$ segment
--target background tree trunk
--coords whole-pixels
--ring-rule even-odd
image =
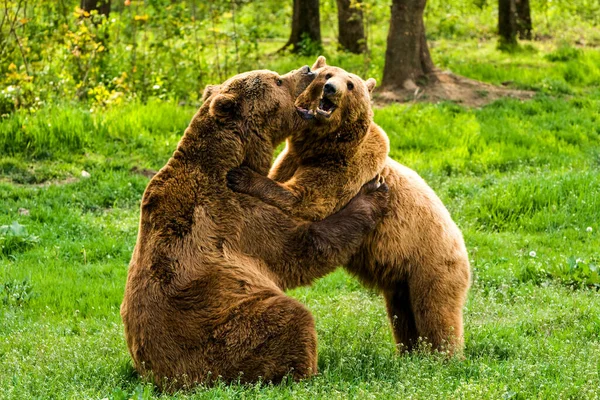
[[[515,0],[499,0],[498,17],[498,31],[500,38],[500,46],[513,46],[517,45],[517,12]]]
[[[293,51],[296,52],[302,49],[301,43],[304,38],[308,38],[313,42],[320,46],[321,44],[320,18],[319,5],[319,0],[294,0],[293,5],[292,31],[291,33],[290,38],[282,50],[290,46],[293,46]]]
[[[361,0],[337,0],[338,16],[338,25],[339,31],[338,40],[340,45],[347,50],[353,53],[361,53],[366,51],[367,47],[367,43],[364,30],[362,9],[360,8]]]
[[[517,32],[520,39],[528,40],[532,40],[532,25],[530,4],[530,0],[515,0],[516,4],[517,22]]]
[[[435,70],[427,44],[423,16],[426,0],[392,0],[390,29],[388,34],[386,54],[382,86],[391,90],[400,88],[413,89],[418,81]]]
[[[110,0],[80,0],[80,8],[85,11],[89,12],[93,10],[98,10],[98,13],[103,15],[108,16],[110,12],[111,3]]]

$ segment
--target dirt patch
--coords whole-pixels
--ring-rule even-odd
[[[381,107],[396,102],[430,102],[435,103],[443,101],[451,101],[469,107],[481,107],[501,98],[508,97],[519,99],[531,99],[536,92],[514,89],[503,86],[497,86],[456,75],[448,71],[435,71],[430,78],[430,84],[424,87],[416,86],[394,90],[383,88],[374,95],[374,106]],[[511,82],[505,82],[507,87]]]
[[[54,179],[44,180],[40,182],[32,182],[34,183],[23,182],[13,179],[9,176],[10,177],[0,177],[0,182],[4,182],[9,183],[16,186],[23,187],[31,187],[44,188],[55,185],[58,186],[70,184],[80,181],[77,177],[70,176],[63,179]]]
[[[137,166],[135,166],[130,169],[130,172],[142,175],[148,178],[152,178],[155,174],[156,176],[157,171],[150,169],[145,168],[141,168]]]

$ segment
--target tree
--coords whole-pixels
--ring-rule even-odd
[[[528,40],[532,40],[532,24],[530,2],[529,0],[515,0],[516,9],[517,27],[517,32],[520,39]]]
[[[392,0],[391,19],[388,37],[382,86],[390,90],[399,89],[411,89],[415,88],[416,83],[431,74],[435,69],[426,40],[423,16],[426,0]]]
[[[94,10],[97,10],[99,14],[103,15],[108,16],[110,12],[111,3],[110,0],[80,0],[80,8],[85,11],[90,12]]]
[[[363,19],[363,15],[361,7],[361,0],[337,0],[338,16],[338,27],[339,33],[338,40],[340,45],[347,50],[353,53],[361,53],[367,50],[367,44],[364,30]]]
[[[297,52],[303,49],[303,44],[306,39],[317,45],[316,48],[320,47],[321,43],[320,18],[319,5],[319,0],[294,0],[293,5],[292,30],[288,41],[281,50],[288,48],[290,46],[294,46],[292,51]]]
[[[516,0],[499,0],[498,7],[498,31],[500,38],[500,45],[506,47],[517,46],[517,15]]]

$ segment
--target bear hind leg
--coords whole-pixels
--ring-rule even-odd
[[[280,294],[261,301],[262,304],[256,304],[254,314],[251,309],[244,312],[253,316],[243,321],[238,321],[243,329],[249,329],[247,335],[261,338],[252,349],[244,354],[242,358],[237,360],[230,373],[230,380],[238,377],[243,382],[255,382],[260,379],[266,382],[278,383],[287,376],[291,376],[295,380],[305,378],[317,373],[317,337],[313,317],[307,308],[297,301],[282,294]]]
[[[402,282],[397,284],[393,290],[384,291],[384,296],[386,303],[386,308],[393,332],[395,341],[400,351],[411,351],[418,340],[418,334],[411,305],[408,283]]]
[[[411,304],[419,337],[431,344],[433,349],[437,350],[446,351],[450,354],[461,351],[464,343],[463,334],[463,316],[462,312],[469,284],[468,263],[465,271],[458,271],[452,274],[433,276],[422,276],[414,277],[408,282],[411,296]]]

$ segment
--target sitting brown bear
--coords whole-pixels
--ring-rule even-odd
[[[373,180],[339,212],[319,222],[312,223],[293,218],[253,197],[231,191],[226,185],[226,173],[233,168],[244,165],[266,174],[271,163],[274,145],[283,140],[280,132],[292,132],[296,119],[294,101],[297,95],[315,77],[307,67],[282,76],[270,71],[256,71],[238,75],[225,82],[215,94],[206,93],[207,99],[192,120],[171,159],[150,182],[142,198],[139,234],[130,265],[121,312],[128,346],[136,368],[141,374],[150,376],[163,389],[177,388],[197,382],[210,382],[219,378],[228,381],[239,378],[244,383],[258,380],[277,381],[291,371],[294,378],[300,378],[317,372],[317,345],[313,317],[303,305],[282,293],[286,288],[307,284],[332,270],[340,263],[345,263],[380,220],[387,203],[386,185]]]
[[[247,168],[233,170],[229,176],[230,188],[253,195],[297,217],[317,221],[338,210],[359,191],[361,185],[377,173],[381,173],[390,189],[390,210],[380,225],[367,238],[361,248],[345,266],[365,283],[383,291],[396,342],[410,351],[421,336],[437,349],[445,348],[451,353],[463,347],[463,326],[462,311],[470,281],[469,261],[461,232],[436,194],[415,172],[387,157],[389,142],[385,132],[373,122],[370,104],[370,93],[376,84],[372,78],[366,81],[339,68],[326,66],[324,57],[320,57],[313,67],[319,75],[297,100],[298,111],[310,124],[294,132],[272,168],[268,178]]]

